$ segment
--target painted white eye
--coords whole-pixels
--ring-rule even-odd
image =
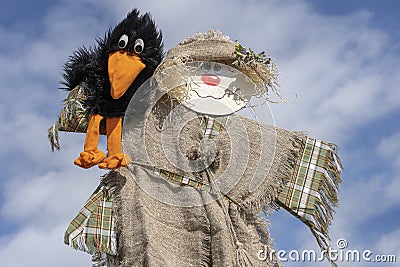
[[[134,51],[138,54],[142,53],[144,49],[144,42],[143,40],[139,38],[139,39],[136,40],[134,46]]]
[[[122,49],[126,47],[128,43],[128,39],[129,40],[127,35],[125,34],[121,36],[118,43],[119,48]]]

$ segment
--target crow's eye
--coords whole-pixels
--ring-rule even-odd
[[[124,49],[127,45],[128,44],[128,40],[129,40],[127,35],[125,34],[121,36],[119,40],[118,45],[120,49]]]
[[[144,49],[144,42],[143,40],[139,38],[139,39],[136,40],[134,46],[134,51],[138,54],[142,53]]]

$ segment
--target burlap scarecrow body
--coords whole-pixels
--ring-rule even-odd
[[[329,246],[328,228],[337,199],[341,167],[334,145],[309,137],[303,133],[289,131],[261,123],[234,113],[220,115],[206,114],[182,104],[190,98],[191,79],[178,78],[189,74],[194,62],[213,62],[232,68],[244,74],[255,86],[244,92],[226,90],[222,98],[230,97],[245,108],[250,96],[268,97],[272,90],[277,92],[276,71],[271,60],[263,55],[248,51],[238,43],[234,43],[217,31],[211,31],[205,34],[198,34],[183,41],[176,47],[171,49],[151,79],[141,92],[134,95],[124,118],[123,149],[133,160],[128,167],[114,170],[103,176],[101,184],[69,226],[65,234],[65,243],[94,255],[94,265],[101,266],[282,266],[272,251],[272,242],[267,226],[267,215],[279,207],[285,208],[308,226],[323,250]],[[215,76],[208,76],[204,81],[213,87]],[[171,84],[179,85],[171,89]]]

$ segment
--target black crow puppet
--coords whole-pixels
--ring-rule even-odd
[[[83,168],[89,168],[96,165],[104,169],[113,169],[129,165],[129,157],[122,152],[121,144],[122,132],[122,120],[130,100],[140,85],[150,78],[163,57],[162,33],[158,31],[154,22],[148,13],[140,15],[138,10],[134,9],[114,29],[110,29],[103,38],[97,39],[97,45],[88,49],[84,47],[78,49],[69,59],[64,68],[64,84],[69,92],[77,86],[82,88],[85,99],[83,105],[89,114],[84,150],[73,163]],[[98,145],[100,133],[100,123],[104,118],[106,122],[107,147],[108,155],[98,149]]]

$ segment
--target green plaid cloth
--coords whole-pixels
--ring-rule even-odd
[[[301,158],[297,162],[295,170],[290,180],[283,187],[277,199],[278,204],[287,210],[309,226],[312,232],[316,238],[321,248],[325,248],[328,244],[329,239],[327,229],[332,218],[333,208],[337,206],[338,198],[338,188],[340,181],[341,164],[336,154],[336,150],[334,145],[312,138],[307,138],[300,154]]]
[[[211,193],[213,193],[214,192],[211,186],[184,176],[161,169],[157,168],[153,168],[156,174],[157,174],[163,178],[169,180],[179,183],[182,185],[187,185],[198,189],[204,191]]]
[[[218,135],[222,128],[226,125],[228,118],[227,116],[215,117],[214,117],[203,115],[201,127],[204,129],[204,136],[207,138],[211,139],[214,137]]]
[[[92,254],[100,252],[109,254],[110,255],[116,255],[116,244],[115,221],[112,212],[113,197],[103,185],[100,185],[91,196],[83,207],[69,225],[65,233],[64,239],[64,243],[75,249],[83,251]]]
[[[143,165],[141,165],[142,167],[152,171],[157,175],[159,175],[161,178],[175,182],[183,186],[190,186],[192,187],[209,193],[215,195],[216,193],[212,186],[210,184],[206,184],[192,179],[183,175],[178,174],[162,169],[154,167]],[[229,200],[233,203],[239,206],[239,203],[235,200],[222,192],[221,192],[223,196],[224,197]]]

